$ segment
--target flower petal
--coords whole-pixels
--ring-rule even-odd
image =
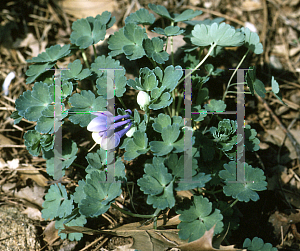
[[[106,150],[112,149],[118,146],[120,142],[120,138],[118,134],[114,134],[114,136],[108,137],[103,138],[101,144],[100,143],[101,149],[102,147],[105,151]]]

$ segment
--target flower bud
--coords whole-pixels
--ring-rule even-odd
[[[140,91],[137,96],[137,102],[140,106],[140,108],[144,111],[145,111],[150,103],[150,97],[146,92],[142,91]]]
[[[136,127],[134,127],[130,128],[130,129],[126,134],[127,137],[132,137],[134,133],[137,129]]]

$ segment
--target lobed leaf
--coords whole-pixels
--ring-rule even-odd
[[[80,213],[88,217],[96,217],[104,213],[109,209],[110,205],[114,200],[114,199],[120,195],[122,191],[120,182],[116,182],[110,183],[106,181],[106,176],[105,171],[94,171],[87,175],[89,175],[87,179],[84,187],[84,191],[87,196],[81,201],[79,205]]]
[[[46,220],[50,219],[51,220],[57,217],[61,218],[68,215],[72,212],[73,207],[74,207],[72,203],[73,202],[73,198],[68,199],[67,191],[66,190],[64,186],[60,183],[57,184],[59,185],[55,184],[51,185],[49,190],[45,197],[45,200],[43,204],[42,215],[42,217]]]
[[[148,140],[147,135],[146,133],[139,130],[137,131],[135,131],[132,138],[128,139],[125,145],[125,149],[126,151],[124,155],[124,159],[128,161],[133,159],[137,157],[141,154],[145,154],[149,149],[147,148],[148,144]]]
[[[123,53],[125,54],[127,59],[131,60],[135,60],[140,58],[144,56],[145,52],[143,46],[143,40],[147,38],[147,34],[145,29],[141,27],[134,23],[127,23],[125,26],[118,31],[113,34],[109,39],[108,44],[109,44],[108,48],[112,51],[108,54],[111,56],[115,56]]]
[[[229,25],[225,23],[217,24],[218,23],[214,23],[210,25],[201,24],[197,24],[192,31],[192,37],[191,39],[192,43],[198,46],[202,46],[215,45],[226,47],[227,46],[239,46],[243,44],[244,42],[245,36],[243,33],[236,30],[232,27]]]
[[[143,192],[148,195],[147,204],[151,205],[155,208],[158,208],[163,210],[168,207],[171,208],[175,205],[175,199],[173,193],[173,179],[172,175],[168,173],[168,169],[164,166],[162,158],[158,158],[154,157],[153,160],[153,164],[146,164],[144,169],[145,173],[142,178],[138,179],[137,182]]]
[[[248,202],[251,198],[251,200],[256,201],[260,198],[256,191],[261,191],[266,190],[267,182],[265,181],[266,177],[264,175],[262,170],[258,168],[254,168],[246,163],[232,161],[224,165],[225,170],[220,171],[219,174],[220,178],[224,179],[226,184],[223,188],[224,195],[230,196],[241,201]],[[245,177],[243,183],[231,182],[232,181],[236,181],[237,177],[237,168],[245,171]]]
[[[106,29],[110,28],[116,20],[115,17],[111,18],[111,13],[107,11],[106,11],[101,14],[102,15],[98,15],[94,18],[95,17],[89,17],[77,20],[72,24],[72,28],[73,30],[70,37],[71,43],[76,44],[80,49],[84,49],[90,46],[90,45],[98,43],[100,40],[104,40],[105,38],[106,33]]]
[[[61,155],[62,161],[62,165],[61,167],[63,175],[64,175],[64,170],[70,166],[74,161],[77,157],[76,155],[77,155],[78,150],[76,142],[73,141],[69,139],[63,138],[62,141],[62,157]],[[55,170],[54,167],[54,152],[55,151],[51,150],[46,152],[47,156],[46,164],[47,168],[46,169],[47,173],[53,177],[54,175]],[[44,155],[46,151],[43,151]]]
[[[125,24],[129,23],[133,23],[145,25],[150,25],[154,23],[155,22],[155,18],[154,15],[149,13],[149,11],[143,8],[142,8],[131,14],[125,19]]]
[[[32,63],[51,63],[55,62],[64,57],[70,54],[70,45],[65,45],[61,47],[60,45],[55,45],[46,49],[45,52],[40,53],[38,56],[31,59],[27,60],[27,62]]]
[[[72,106],[69,110],[69,115],[70,113],[69,119],[72,123],[77,124],[78,124],[82,127],[86,127],[95,116],[90,113],[95,112],[102,111],[106,110],[107,102],[104,98],[100,96],[96,98],[94,94],[89,90],[87,91],[83,90],[79,95],[79,93],[75,93],[69,100]]]
[[[151,58],[156,62],[159,64],[164,64],[169,58],[169,54],[165,51],[164,50],[164,41],[161,39],[157,37],[155,37],[150,40],[148,38],[143,41],[143,46],[147,57]]]
[[[90,76],[91,74],[90,70],[88,69],[86,69],[82,70],[82,65],[80,60],[78,59],[77,59],[71,63],[68,64],[68,70],[65,70],[61,72],[61,78],[67,80],[69,79],[80,80],[84,79]]]
[[[255,237],[254,237],[252,241],[248,238],[246,238],[243,244],[243,247],[246,248],[251,251],[277,251],[278,249],[274,247],[272,247],[272,244],[268,243],[264,243],[264,242],[261,238]]]
[[[163,29],[159,27],[155,27],[153,31],[154,32],[155,32],[162,35],[169,37],[170,36],[175,36],[180,35],[185,32],[184,31],[184,30],[177,26],[168,26],[164,29]]]
[[[217,234],[221,232],[224,224],[220,221],[224,218],[217,208],[212,214],[212,203],[208,199],[201,196],[193,196],[191,201],[182,203],[176,211],[177,214],[180,214],[179,218],[182,222],[176,227],[180,229],[178,234],[181,239],[184,240],[188,239],[189,242],[195,241],[203,236],[205,232],[212,228],[216,223],[216,226],[214,230],[214,234]]]
[[[245,35],[245,46],[249,49],[256,54],[261,54],[263,51],[263,47],[261,43],[260,42],[258,34],[254,32],[251,32],[249,28],[242,27],[241,30]]]

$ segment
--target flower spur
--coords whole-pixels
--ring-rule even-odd
[[[105,150],[109,150],[114,148],[118,146],[122,137],[128,132],[131,127],[132,123],[130,116],[132,114],[131,110],[124,110],[128,113],[125,115],[119,115],[114,117],[109,111],[97,112],[91,114],[98,116],[92,120],[87,127],[87,130],[92,132],[92,137],[97,144],[101,144],[99,146]]]

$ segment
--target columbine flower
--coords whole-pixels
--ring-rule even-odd
[[[140,91],[137,96],[137,102],[140,106],[141,109],[145,111],[150,103],[150,97],[146,92],[142,91]]]
[[[124,134],[128,132],[131,127],[132,123],[130,117],[132,113],[129,109],[125,111],[129,114],[123,115],[119,115],[114,117],[113,114],[108,111],[91,113],[97,117],[92,120],[87,127],[87,130],[93,132],[92,137],[97,144],[100,144],[100,147],[106,150],[112,149],[118,146],[120,142],[120,140],[124,135]]]

